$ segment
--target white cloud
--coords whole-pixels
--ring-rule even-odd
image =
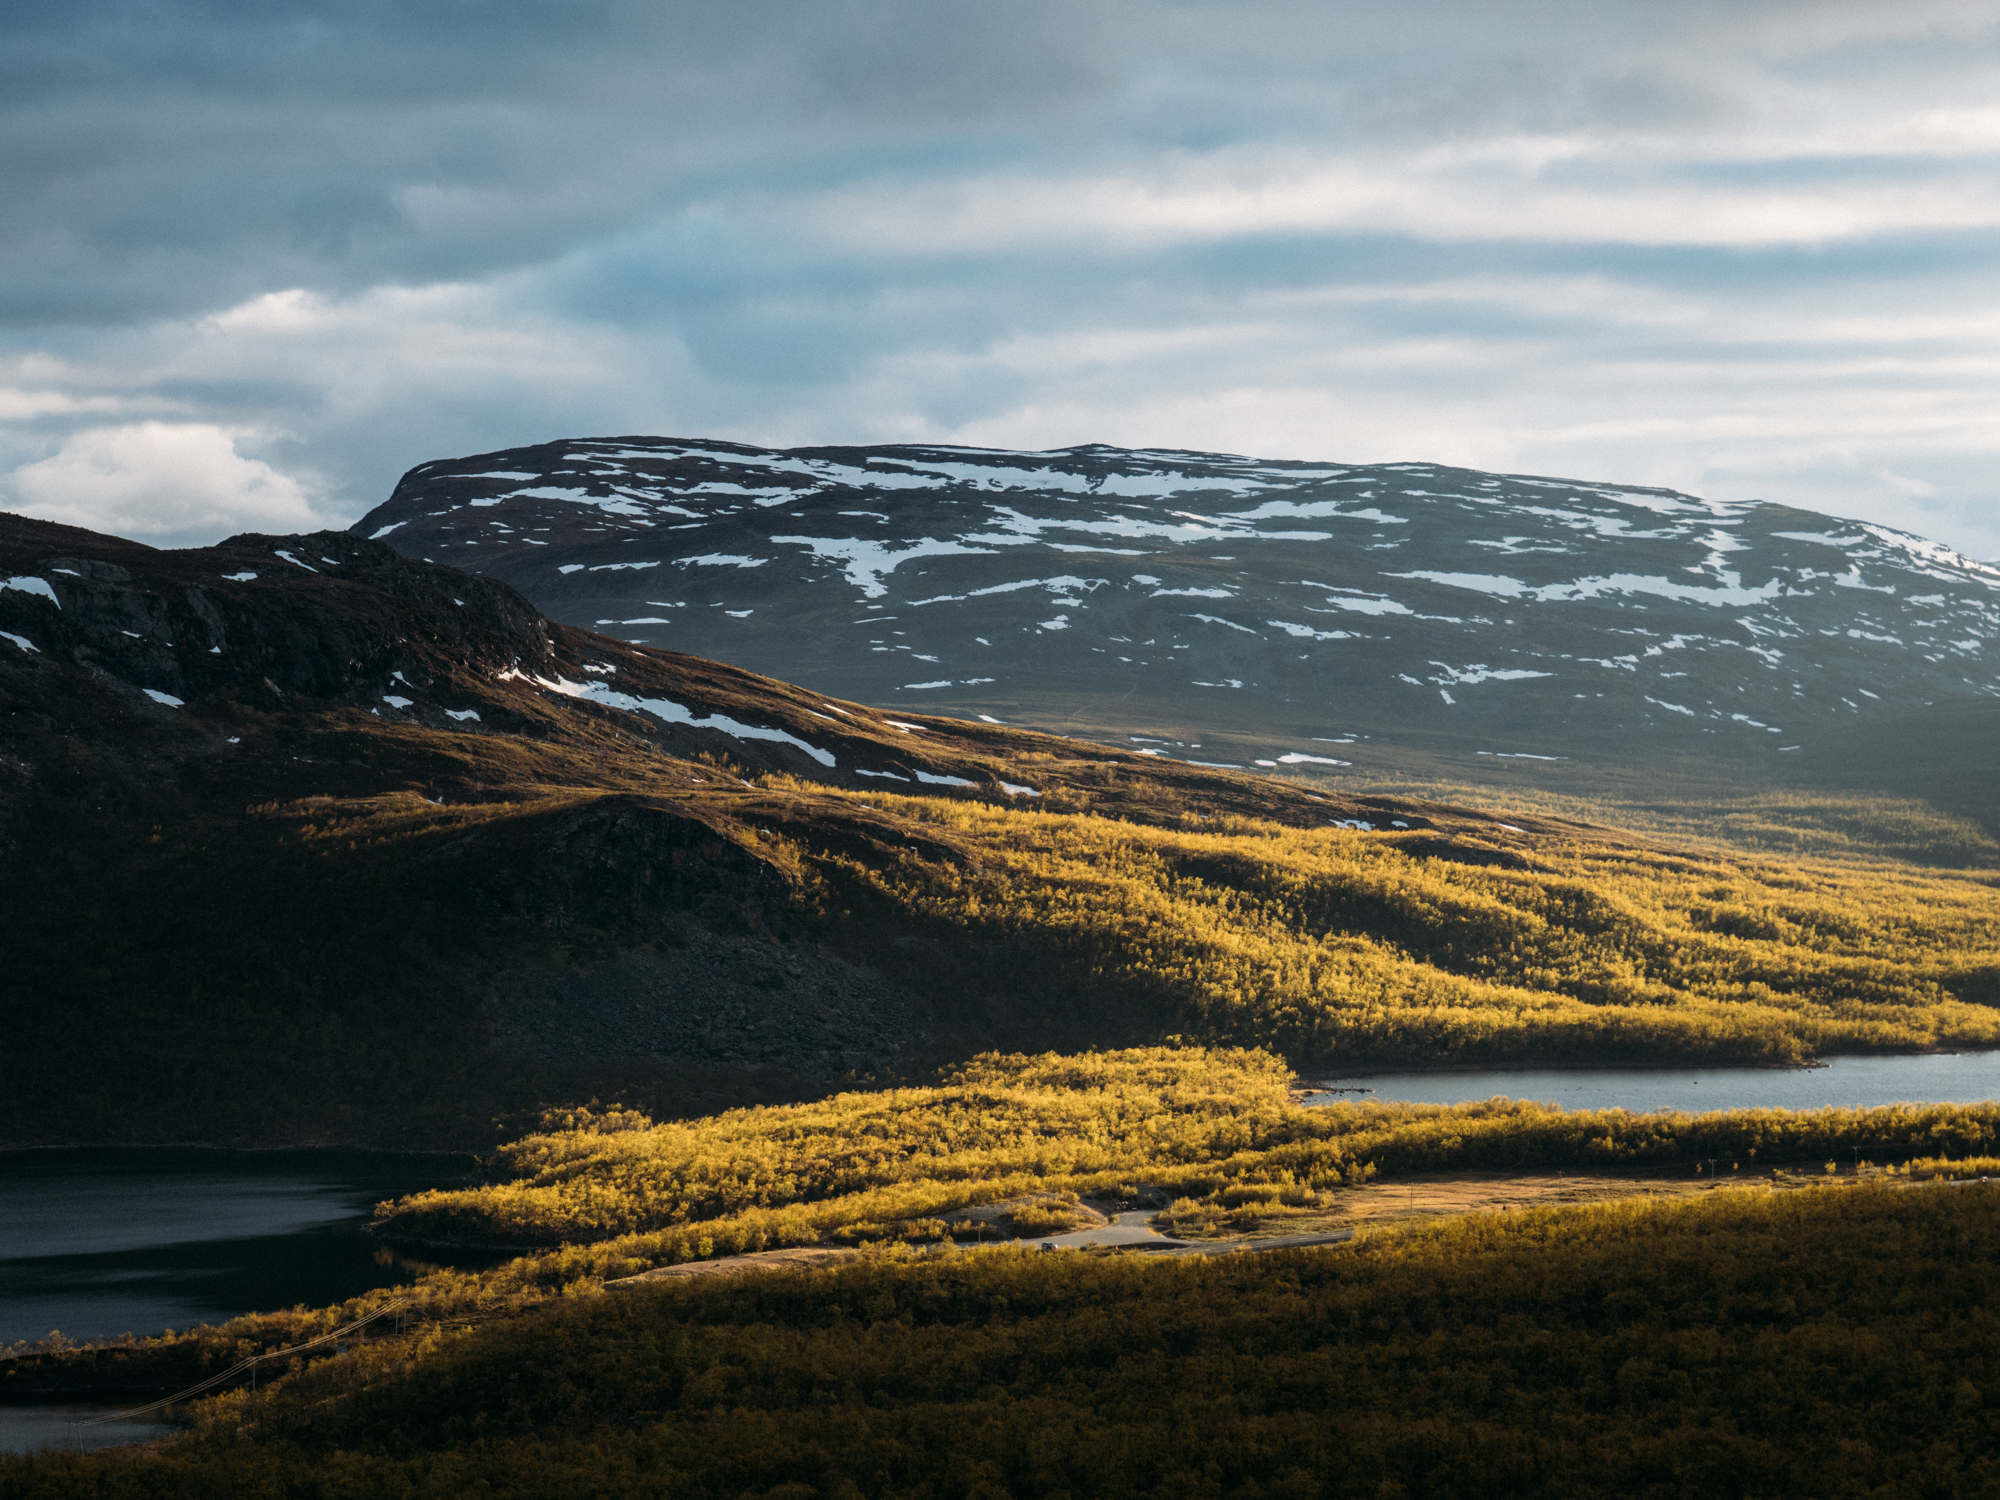
[[[285,533],[316,529],[322,525],[301,482],[235,450],[236,435],[213,424],[150,422],[74,431],[53,456],[16,468],[5,480],[12,508],[38,518],[171,546],[208,542],[241,531]]]
[[[22,422],[52,416],[124,414],[128,404],[114,397],[81,397],[61,391],[0,386],[0,422]]]
[[[1105,242],[1130,247],[1194,244],[1278,234],[1339,232],[1408,235],[1430,241],[1520,241],[1555,244],[1761,247],[1819,244],[1880,234],[1989,229],[2000,223],[2000,193],[1983,166],[1934,181],[1884,180],[1880,169],[1811,183],[1688,182],[1684,173],[1717,164],[1695,155],[1658,160],[1655,154],[1564,142],[1548,152],[1577,159],[1467,162],[1456,153],[1327,157],[1297,150],[1233,150],[1097,177],[1003,175],[944,184],[865,186],[818,196],[791,196],[769,210],[773,226],[836,242],[902,254]]]

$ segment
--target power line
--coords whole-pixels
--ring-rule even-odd
[[[174,1394],[143,1406],[71,1422],[69,1426],[76,1428],[129,1419],[149,1414],[201,1393],[257,1366],[265,1361],[289,1358],[349,1334],[386,1315],[405,1307],[407,1299],[396,1299],[374,1310],[354,1322],[293,1346],[248,1357],[225,1370]]]

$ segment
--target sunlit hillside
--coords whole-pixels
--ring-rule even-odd
[[[959,1211],[999,1201],[1034,1202],[1056,1228],[1079,1197],[1154,1201],[1179,1233],[1239,1232],[1339,1214],[1344,1197],[1367,1182],[1416,1172],[1652,1169],[1683,1176],[1708,1157],[1727,1162],[1736,1181],[1802,1163],[1814,1179],[1831,1158],[1917,1175],[1986,1170],[2000,1142],[2000,1105],[1706,1114],[1574,1112],[1509,1099],[1459,1106],[1355,1104],[1304,1106],[1290,1099],[1288,1070],[1268,1053],[1161,1048],[1074,1056],[982,1057],[933,1086],[840,1094],[824,1101],[659,1124],[628,1110],[551,1112],[541,1129],[499,1150],[488,1186],[421,1194],[383,1207],[381,1228],[392,1239],[551,1248],[524,1256],[488,1279],[514,1290],[559,1287],[724,1255],[810,1245],[947,1241],[966,1232]]]
[[[1037,983],[1086,1017],[1155,1016],[1151,1024],[1214,1041],[1271,1045],[1300,1063],[1693,1059],[1792,1062],[1823,1052],[2000,1044],[2000,891],[1991,879],[1879,863],[1867,866],[1659,847],[1576,831],[1491,842],[1190,818],[1169,827],[921,799],[842,793],[920,828],[932,852],[872,866],[832,852],[813,863],[853,930],[921,934],[927,957],[905,960],[941,991],[1006,995]]]
[[[507,588],[334,533],[170,552],[14,518],[0,527],[10,577],[0,610],[27,647],[0,653],[3,875],[0,934],[22,1003],[10,1024],[0,1140],[19,1143],[177,1139],[255,1143],[341,1140],[483,1148],[546,1106],[614,1098],[664,1119],[931,1076],[978,1053],[1195,1043],[1272,1048],[1292,1065],[1718,1062],[1792,1065],[1826,1053],[2000,1046],[2000,895],[1982,831],[1918,799],[1604,800],[1602,785],[1522,780],[1518,798],[1433,779],[1370,791],[1304,762],[1266,777],[995,725],[888,713],[719,665],[552,624]]]

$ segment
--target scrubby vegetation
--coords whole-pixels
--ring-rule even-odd
[[[1980,1156],[1955,1159],[1943,1158],[1923,1158],[1912,1160],[1903,1170],[1912,1177],[1963,1181],[2000,1177],[2000,1157]]]
[[[512,1262],[493,1284],[557,1288],[713,1256],[829,1242],[942,1241],[952,1210],[1032,1194],[1172,1197],[1169,1224],[1186,1232],[1237,1230],[1335,1206],[1342,1190],[1375,1177],[1426,1171],[1655,1168],[1686,1172],[1711,1159],[1737,1174],[1803,1163],[1816,1172],[1828,1158],[1882,1165],[1989,1156],[2000,1139],[2000,1104],[1813,1111],[1756,1110],[1711,1114],[1574,1112],[1508,1099],[1464,1106],[1293,1103],[1284,1064],[1266,1053],[1144,1048],[1072,1057],[981,1057],[936,1087],[844,1094],[811,1104],[740,1110],[705,1120],[657,1124],[626,1111],[569,1112],[499,1152],[492,1186],[418,1195],[383,1207],[383,1225],[393,1237],[559,1247]]]
[[[1859,790],[1837,784],[1801,785],[1766,779],[1747,766],[1726,774],[1711,763],[1691,763],[1683,759],[1599,764],[1481,761],[1476,769],[1459,763],[1430,776],[1414,773],[1429,757],[1413,746],[1403,773],[1347,771],[1295,777],[1345,792],[1420,799],[1487,811],[1503,819],[1532,814],[1615,828],[1692,848],[1781,860],[1796,858],[1876,865],[1898,863],[1953,870],[2000,870],[2000,809],[1988,795],[1970,809],[1905,790]]]
[[[1783,1195],[1723,1191],[1695,1200],[1467,1218],[1328,1250],[1171,1261],[996,1251],[878,1258],[830,1271],[676,1283],[632,1293],[558,1301],[510,1321],[388,1340],[206,1408],[192,1434],[156,1450],[0,1459],[0,1493],[9,1500],[269,1494],[455,1496],[897,1497],[1216,1496],[1982,1496],[2000,1486],[2000,1187],[1894,1189],[1862,1185]]]
[[[861,934],[921,932],[936,955],[915,965],[930,984],[965,995],[1039,988],[1084,1014],[1134,1019],[1211,1041],[1272,1046],[1297,1062],[1799,1061],[1821,1053],[2000,1045],[2000,891],[1988,880],[1910,870],[1752,861],[1546,836],[1499,846],[1476,840],[1289,827],[1233,817],[1157,826],[935,799],[842,794],[916,827],[941,856],[867,862],[834,850],[816,856],[843,919]]]

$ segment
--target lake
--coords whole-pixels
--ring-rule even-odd
[[[464,1180],[475,1164],[470,1156],[321,1150],[65,1149],[0,1152],[0,1346],[59,1332],[77,1341],[220,1322],[246,1312],[340,1301],[369,1289],[409,1281],[425,1267],[373,1241],[362,1228],[381,1199]],[[0,1448],[17,1451],[64,1439],[69,1409],[0,1406]],[[128,1441],[165,1430],[145,1424],[126,1434],[91,1428],[90,1442]]]
[[[2000,1098],[2000,1051],[1916,1056],[1837,1057],[1811,1069],[1706,1068],[1578,1068],[1365,1073],[1348,1076],[1316,1075],[1304,1083],[1328,1091],[1308,1097],[1309,1104],[1354,1100],[1451,1104],[1481,1101],[1497,1096],[1553,1103],[1572,1110],[1620,1108],[1641,1112],[1667,1108],[1694,1112],[1759,1107],[1798,1109],[1875,1106],[1897,1103],[1973,1103]]]
[[[79,1428],[73,1423],[107,1414],[109,1408],[70,1405],[18,1406],[0,1404],[0,1452],[28,1453],[44,1448],[62,1448],[83,1451],[157,1439],[173,1431],[171,1421],[161,1414]]]

